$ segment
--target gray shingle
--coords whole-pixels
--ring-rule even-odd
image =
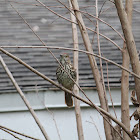
[[[30,5],[36,3],[34,0],[22,0],[19,2],[28,3],[30,4],[26,5],[14,3],[13,4],[24,18],[25,18],[32,27],[33,28],[38,28],[38,31],[36,32],[47,45],[56,46],[68,47],[68,48],[72,47],[73,42],[72,39],[71,23],[68,22],[58,17],[43,7]],[[6,45],[13,46],[13,45],[28,46],[26,45],[33,46],[42,45],[41,43],[17,14],[10,6],[8,3],[2,0],[0,2],[0,41],[1,45]],[[46,49],[17,48],[5,49],[14,54],[30,65],[50,78],[56,81],[55,71],[57,66],[56,62]],[[40,89],[53,88],[53,86],[48,82],[39,77],[33,73],[17,62],[3,54],[2,53],[3,58],[20,86],[23,90],[28,90],[35,89],[36,85]],[[79,52],[79,62],[80,86],[85,87],[95,87],[95,84],[89,64],[87,55]],[[103,56],[116,62],[120,64],[122,63],[122,59],[121,52],[113,44],[102,37],[100,37],[101,49]],[[120,24],[115,7],[113,7],[101,15],[101,18],[113,26],[117,30],[122,33]],[[108,64],[109,70],[109,79],[111,87],[120,87],[121,83],[120,81],[121,75],[121,70],[112,64]],[[7,91],[13,91],[14,89],[11,82],[0,64],[0,93],[3,93]],[[120,38],[112,29],[100,22],[100,32],[110,38],[114,41],[122,48],[123,42]],[[139,13],[134,11],[133,18],[133,31],[138,51],[140,49],[140,30],[139,26],[140,22],[140,18]],[[65,17],[70,18],[69,14],[67,9],[57,8],[50,8],[52,9],[60,14],[64,15]],[[62,6],[55,1],[50,0],[44,1],[47,6]],[[91,5],[96,4],[92,1],[80,0],[79,1],[80,6]],[[69,53],[72,59],[72,51],[52,50],[58,59],[60,53],[65,52]],[[86,26],[95,29],[95,28],[91,22],[83,16]],[[79,30],[79,48],[85,50],[83,42]],[[97,37],[95,36],[93,47],[94,52],[98,54],[97,41]],[[106,86],[107,84],[106,64],[103,60],[103,66],[105,81]],[[92,7],[84,9],[82,8],[83,11],[89,12],[95,15],[95,9]],[[134,2],[134,8],[138,10],[140,9],[140,5],[139,2]],[[107,1],[102,10],[104,10],[112,5],[112,4]],[[134,84],[132,76],[130,78],[130,85],[133,86]],[[103,4],[103,0],[99,0],[99,8]],[[93,37],[93,32],[89,31],[91,41]],[[91,19],[95,22],[95,19],[88,17]],[[98,57],[96,59],[99,65]]]

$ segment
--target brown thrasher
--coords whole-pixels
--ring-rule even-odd
[[[63,68],[59,65],[56,71],[57,79],[60,84],[66,88],[72,91],[74,85],[74,81],[76,81],[76,72],[73,66],[72,66],[70,58],[68,54],[65,53],[60,55],[60,60],[59,60],[61,64],[63,67]],[[72,95],[68,94],[70,93],[65,92],[65,102],[68,107],[72,107],[73,106],[73,102]],[[71,79],[70,77],[71,75]]]

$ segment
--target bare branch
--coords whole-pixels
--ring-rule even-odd
[[[137,10],[133,8],[134,11],[140,14],[140,11]]]
[[[37,85],[35,85],[35,90],[38,97],[38,99],[45,108],[50,114],[51,115],[54,122],[54,126],[55,125],[58,136],[59,140],[61,140],[61,138],[57,124],[57,122],[56,122],[54,113],[51,111],[50,110],[45,103],[45,100],[42,100],[42,98],[40,98]]]
[[[15,135],[8,131],[3,128],[0,127],[1,130],[9,134],[15,138],[19,140],[23,140],[21,139]]]
[[[0,125],[0,128],[2,128],[12,132],[25,137],[28,138],[36,140],[40,140],[35,138],[34,138],[30,136],[28,136],[19,132],[16,131],[8,128],[4,126]]]
[[[130,130],[130,125],[129,110],[129,73],[123,70],[122,69],[121,85],[121,113],[122,111],[121,117],[122,121],[129,130]],[[122,55],[123,59],[122,66],[123,66],[128,69],[129,69],[130,60],[129,55],[126,44],[126,42],[124,42],[123,47],[123,51]],[[132,25],[132,14],[133,4],[133,0],[126,0],[125,3],[125,10],[127,14],[128,19],[131,27]],[[123,138],[126,139],[130,140],[130,139],[127,134],[123,131]]]
[[[51,12],[58,16],[59,17],[60,17],[72,23],[73,23],[77,24],[75,22],[71,21],[71,20],[66,18],[52,10],[47,6],[39,0],[35,0],[39,3]]]
[[[100,43],[99,30],[99,22],[97,18],[98,18],[98,0],[96,0],[95,4],[96,2],[96,25],[97,37],[98,51],[99,56],[101,56],[101,50]],[[104,96],[106,96],[106,92],[104,80],[103,70],[102,65],[102,60],[103,59],[99,58],[100,68],[101,80],[100,78],[103,88],[104,92]],[[106,101],[107,103],[107,100]]]
[[[113,61],[102,56],[96,55],[98,54],[91,53],[87,51],[81,50],[70,48],[61,47],[53,46],[0,46],[0,51],[3,51],[2,47],[3,48],[46,48],[53,49],[57,49],[62,50],[60,49],[65,50],[78,51],[84,53],[95,56],[96,57],[100,58],[107,62],[112,64],[126,71],[137,78],[140,79],[140,76],[139,76],[133,72],[129,70],[121,65],[116,63]]]
[[[107,40],[111,42],[113,44],[122,52],[122,48],[117,44],[109,38],[106,36],[100,33],[98,34],[103,37]],[[94,30],[87,27],[85,28],[97,34],[98,33]]]
[[[100,140],[101,140],[101,137],[98,129],[92,117],[90,115],[90,119],[91,117],[92,122],[96,128],[97,131],[100,138]]]
[[[108,69],[108,65],[106,61],[107,71],[107,80],[108,86],[108,90],[110,97],[110,98],[112,105],[113,110],[116,117],[117,118],[116,112],[115,109],[113,102],[113,100],[111,94],[109,82]]]
[[[0,61],[7,74],[15,87],[18,92],[26,105],[34,119],[39,127],[44,136],[46,140],[49,140],[49,138],[44,128],[40,122],[37,116],[34,111],[30,105],[30,104],[26,98],[24,94],[20,88],[12,75],[12,73],[10,72],[3,59],[0,54]]]
[[[113,41],[111,39],[100,33],[98,34],[103,37],[114,44],[121,52],[123,50]],[[96,31],[85,26],[85,28],[97,34],[97,31]],[[64,4],[59,0],[56,0],[63,5],[71,12],[71,10]],[[77,20],[78,23],[81,24],[82,29],[83,27],[84,26],[80,23],[82,22],[78,20],[80,19],[76,18],[78,17],[74,15]],[[81,13],[79,9],[74,9],[74,11],[76,11],[80,13]],[[97,16],[96,19],[98,19]],[[39,0],[37,0],[37,1],[38,1]],[[101,19],[101,21],[102,21],[102,20]],[[104,22],[103,21],[103,23],[104,23]]]
[[[115,5],[117,9],[118,15],[119,16],[123,31],[126,42],[127,47],[130,58],[131,64],[133,71],[134,72],[138,75],[140,76],[140,64],[138,55],[135,42],[131,28],[130,24],[128,20],[126,12],[125,12],[123,4],[121,0],[113,0],[115,1]],[[137,96],[138,101],[140,104],[140,80],[135,77],[134,76],[135,84],[135,88]]]
[[[88,121],[85,121],[94,125],[96,129],[100,140],[102,140],[98,129],[97,126],[93,120],[93,119],[90,115],[90,117],[92,120],[92,122]]]
[[[75,108],[75,112],[77,127],[78,135],[78,139],[80,140],[84,140],[84,137],[83,128],[81,115],[80,102],[77,98],[74,98]],[[77,25],[73,23],[72,24],[72,37],[73,39],[74,49],[79,49],[78,42],[78,38]],[[77,76],[76,80],[77,78],[76,82],[78,86],[79,80],[79,74],[78,63],[78,59],[79,53],[78,51],[74,51],[73,53],[74,59],[74,68],[76,71]],[[75,85],[74,84],[74,88],[73,90],[75,95],[79,96],[79,88]],[[76,17],[75,19],[74,13],[72,10],[70,13],[71,20],[74,22],[76,22]],[[69,1],[69,5],[71,9],[72,7],[71,2],[72,1],[68,0]]]
[[[125,40],[123,36],[122,36],[120,32],[119,32],[112,26],[108,23],[98,17],[95,16],[87,12],[79,10],[79,12],[86,14],[87,14],[92,17],[95,18],[95,19],[100,21],[105,24],[111,28],[121,37],[124,42],[125,42]]]

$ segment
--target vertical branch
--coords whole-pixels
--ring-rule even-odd
[[[135,42],[131,28],[130,24],[128,20],[127,15],[124,8],[122,1],[123,0],[113,0],[115,1],[115,5],[117,9],[118,15],[119,16],[123,31],[126,42],[126,44],[128,51],[130,59],[130,60],[132,67],[133,72],[140,76],[140,66],[139,59],[137,51]],[[135,84],[135,88],[137,96],[138,101],[140,104],[140,79],[139,79],[135,77],[134,76]]]
[[[108,105],[106,101],[107,101],[106,99],[106,95],[104,94],[104,90],[101,79],[97,64],[94,56],[92,56],[88,55],[89,59],[89,60],[93,74],[95,81],[99,97],[101,105],[101,106],[104,110],[108,111]],[[85,45],[86,50],[90,52],[91,53],[93,53],[92,47],[90,42],[89,38],[84,22],[80,12],[79,11],[79,6],[77,0],[71,0],[72,6],[74,10],[75,15],[80,29],[83,40],[83,41]],[[109,123],[104,119],[104,125],[106,137],[107,140],[112,140],[111,129],[111,127]],[[107,117],[106,119],[110,122],[110,119]]]
[[[99,27],[98,14],[98,0],[96,0],[96,26],[97,34],[97,38],[98,50],[99,56],[101,56],[100,43],[99,31]],[[104,80],[103,73],[102,64],[102,60],[103,59],[99,58],[100,64],[101,78],[104,88],[105,91]]]
[[[76,116],[77,128],[79,140],[84,140],[84,136],[82,123],[81,112],[80,105],[80,101],[78,99],[74,98],[75,106],[75,114]],[[77,25],[73,23],[72,24],[72,31],[73,37],[72,35],[73,39],[74,49],[79,49],[78,44],[78,40]],[[78,51],[74,51],[74,67],[76,70],[77,76],[77,80],[76,82],[78,85],[79,81],[79,77],[78,62],[78,56],[79,52]],[[73,10],[72,12],[71,10],[70,14],[72,22],[76,22],[76,18],[75,18]],[[74,87],[74,95],[75,93],[78,97],[79,95],[79,89],[75,84]],[[69,0],[69,4],[71,9],[72,9],[71,1]]]
[[[125,126],[130,130],[130,125],[129,110],[129,73],[123,70],[122,71],[121,87],[121,112],[122,124],[123,122]],[[123,59],[122,66],[128,69],[129,69],[129,66],[130,60],[126,44],[124,41],[123,47],[123,51],[122,55]],[[127,15],[130,26],[131,29],[132,21],[132,14],[133,0],[126,0],[125,10],[126,10]],[[130,140],[130,138],[123,130],[123,138],[129,140]]]
[[[110,88],[109,81],[108,68],[108,63],[106,61],[107,73],[107,80],[108,86],[108,90],[110,97],[110,98],[112,105],[113,110],[116,118],[117,118],[116,112],[115,109],[113,102],[113,100],[111,94]]]
[[[98,0],[96,0],[96,27],[97,33],[97,37],[98,51],[100,57],[101,55],[100,42],[99,29],[99,22],[98,17],[99,19],[98,12]],[[103,59],[99,58],[100,66],[101,80],[102,83],[105,96],[106,96],[105,84],[104,83],[104,78],[102,64],[102,60]],[[107,104],[107,99],[106,102]],[[104,5],[104,4],[103,3],[103,5]],[[101,9],[102,9],[102,8],[101,7]]]
[[[16,89],[19,93],[25,104],[29,110],[34,119],[39,127],[46,140],[49,140],[49,138],[44,128],[40,122],[37,116],[34,111],[30,105],[28,101],[24,95],[24,94],[15,80],[12,74],[5,63],[2,57],[1,56],[0,54],[0,61],[7,74],[12,82]]]

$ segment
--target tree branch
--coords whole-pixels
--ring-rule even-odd
[[[78,49],[68,48],[64,47],[52,46],[0,46],[0,51],[4,51],[5,50],[1,48],[45,48],[54,49],[65,50],[78,51],[82,53],[86,53],[88,55],[92,55],[98,58],[100,58],[107,62],[112,64],[126,71],[135,77],[139,79],[140,79],[140,76],[129,70],[121,65],[116,63],[113,61],[102,56],[100,56],[96,54],[86,51]]]
[[[130,124],[129,109],[129,73],[123,70],[122,69],[121,85],[121,117],[122,121],[129,130],[130,130]],[[126,42],[124,42],[123,46],[123,50],[122,55],[123,59],[122,66],[123,66],[128,69],[129,69],[130,60],[126,44]],[[125,10],[127,14],[127,16],[131,27],[132,21],[132,14],[133,4],[133,0],[126,0],[125,3]],[[123,131],[123,138],[129,140],[130,140],[129,136]]]
[[[17,134],[25,137],[28,138],[35,140],[40,140],[35,138],[34,138],[30,136],[28,136],[19,132],[15,131],[4,126],[0,125],[0,130],[2,128],[9,131]]]
[[[78,137],[79,140],[84,140],[84,137],[83,128],[81,115],[80,102],[77,98],[74,98],[75,106],[75,113],[77,125]],[[76,71],[77,77],[77,82],[76,80],[77,85],[74,85],[74,89],[73,90],[75,95],[79,96],[79,88],[77,86],[79,82],[79,76],[78,61],[78,57],[79,53],[78,51],[74,51],[73,53],[74,57],[74,67]],[[78,42],[78,38],[77,25],[73,23],[72,24],[72,34],[73,42],[74,46],[73,44],[74,49],[79,49]],[[74,13],[72,10],[70,13],[71,20],[74,22],[76,22],[76,17],[75,19]],[[72,1],[68,0],[69,1],[69,5],[71,9],[72,7],[71,2]]]
[[[49,138],[44,128],[38,118],[31,106],[27,99],[26,98],[24,94],[18,85],[14,78],[12,74],[9,70],[3,59],[1,55],[0,56],[0,61],[7,74],[12,82],[16,89],[20,95],[25,104],[29,110],[35,121],[39,127],[44,136],[46,140],[49,140]]]
[[[122,27],[122,28],[126,42],[127,47],[130,58],[132,68],[134,73],[135,73],[140,76],[140,66],[139,59],[136,47],[135,42],[131,28],[130,24],[128,20],[127,15],[124,8],[122,1],[123,0],[113,0],[115,1],[115,5],[117,9],[118,15],[119,16]],[[140,79],[138,79],[135,77],[134,76],[135,84],[135,88],[137,96],[138,101],[140,104]]]

